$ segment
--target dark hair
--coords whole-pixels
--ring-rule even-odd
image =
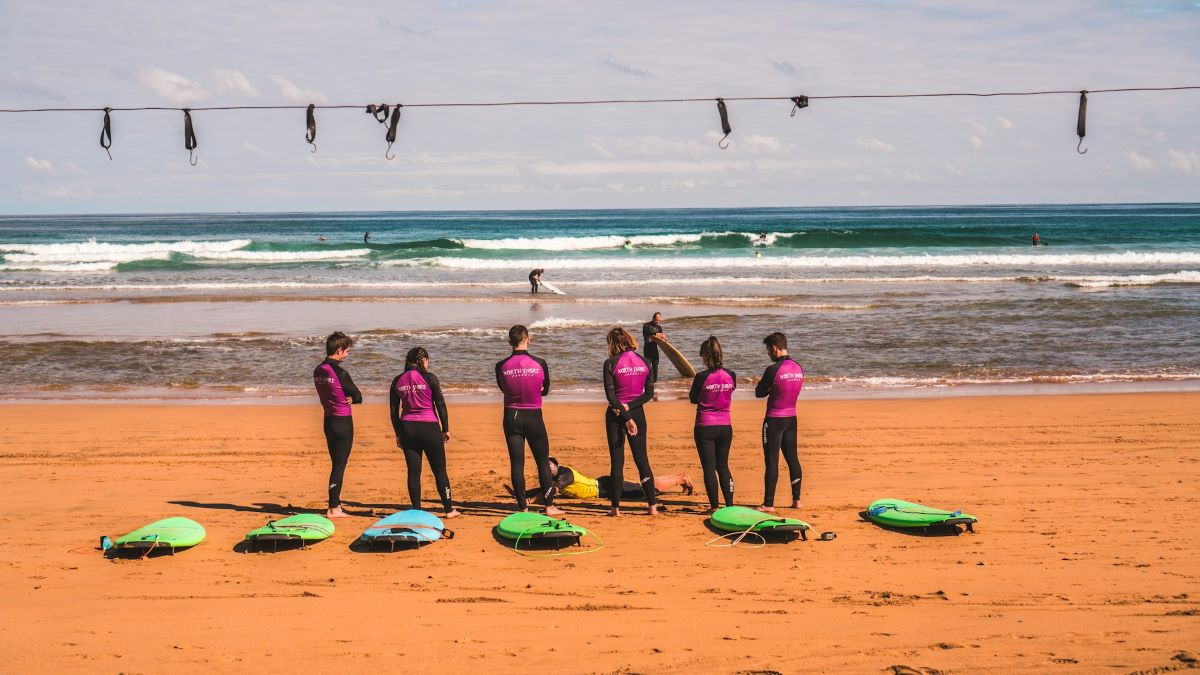
[[[523,341],[529,338],[529,333],[527,327],[523,325],[513,325],[508,332],[508,339],[510,346],[515,347]]]
[[[636,350],[638,346],[637,342],[633,335],[623,328],[618,326],[611,329],[607,335],[608,356],[615,356],[624,352]]]
[[[325,343],[327,356],[331,356],[341,349],[349,349],[353,344],[353,339],[339,331],[331,334],[327,337]]]
[[[654,312],[651,318],[652,321],[657,317],[661,316],[661,312],[657,311],[655,312]]]
[[[786,335],[781,332],[775,332],[763,338],[763,344],[781,350],[785,350],[788,348]]]
[[[711,336],[701,344],[700,351],[700,355],[703,362],[708,369],[715,370],[721,368],[723,364],[723,350],[716,336]]]
[[[424,368],[422,361],[429,358],[427,350],[423,347],[414,347],[408,351],[405,361],[405,368],[415,367],[424,373]]]

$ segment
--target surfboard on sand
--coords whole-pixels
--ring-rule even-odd
[[[567,293],[563,291],[551,283],[549,282],[543,281],[539,283],[548,290],[556,294],[563,295],[567,295]]]
[[[179,517],[172,517],[154,522],[118,538],[114,543],[114,549],[140,549],[149,552],[157,548],[169,548],[173,553],[176,548],[185,548],[197,545],[204,540],[206,533],[201,525],[187,518]]]
[[[439,517],[426,511],[411,509],[392,514],[378,521],[365,530],[359,537],[360,542],[367,544],[387,543],[394,549],[396,543],[418,545],[434,542],[444,537],[448,539],[453,537],[453,531],[447,530]]]
[[[949,526],[966,525],[967,529],[973,531],[973,525],[978,519],[961,511],[947,511],[896,499],[881,499],[873,502],[868,506],[865,514],[869,520],[883,526],[899,528],[924,528],[941,525]]]
[[[711,514],[710,519],[713,526],[718,529],[728,532],[742,532],[747,531],[759,533],[773,533],[796,532],[806,540],[805,532],[812,526],[801,520],[781,517],[746,507],[733,506],[720,508]]]
[[[271,541],[277,546],[279,542],[300,542],[302,546],[327,539],[334,533],[335,529],[333,522],[323,516],[316,514],[299,514],[268,522],[265,526],[252,530],[246,534],[245,539],[257,547],[258,542]]]
[[[506,516],[496,527],[496,533],[502,538],[514,541],[514,548],[518,548],[523,540],[528,545],[537,540],[562,540],[566,543],[577,544],[580,538],[589,533],[585,528],[571,524],[565,520],[552,518],[539,513],[527,512],[518,512]]]
[[[666,355],[682,377],[695,377],[697,371],[695,369],[681,352],[670,343],[655,336],[651,338],[658,344],[660,350]]]

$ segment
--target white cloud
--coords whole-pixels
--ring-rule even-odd
[[[159,68],[153,68],[140,71],[138,77],[139,81],[162,98],[170,102],[178,104],[201,101],[207,97],[207,93],[201,85],[181,75]]]
[[[879,139],[872,138],[868,139],[861,139],[856,139],[856,143],[860,146],[869,150],[891,153],[896,152],[896,148],[891,144]]]
[[[985,124],[973,119],[965,119],[964,122],[973,129],[976,135],[985,135],[989,133],[989,129]]]
[[[1009,130],[1015,128],[1015,124],[1008,118],[1003,116],[996,116],[995,119],[997,125],[1004,129]]]
[[[961,176],[964,175],[964,171],[959,167],[953,163],[949,162],[943,162],[939,165],[946,173],[957,176]]]
[[[1143,172],[1150,171],[1153,167],[1153,160],[1140,154],[1135,150],[1131,150],[1125,155],[1131,167],[1138,172]]]
[[[251,154],[264,158],[276,158],[277,154],[270,150],[249,142],[242,142],[242,149]]]
[[[976,135],[972,135],[969,139],[970,143],[974,149],[981,149],[984,145],[984,141],[980,136]]]
[[[55,170],[53,163],[47,160],[40,160],[27,155],[25,158],[25,162],[34,173],[53,173]]]
[[[215,85],[215,90],[219,93],[245,94],[251,96],[258,96],[259,92],[240,71],[225,69],[210,69],[209,74]]]
[[[302,87],[288,79],[279,75],[273,75],[271,79],[278,89],[281,95],[290,102],[295,103],[315,103],[319,104],[326,103],[327,99],[325,95],[312,89]]]
[[[1160,130],[1148,129],[1140,126],[1135,128],[1135,134],[1140,138],[1147,140],[1158,142],[1163,142],[1167,140],[1167,134]]]
[[[749,134],[744,142],[744,149],[751,152],[762,153],[780,153],[783,149],[783,145],[776,137]]]
[[[1200,174],[1200,154],[1193,150],[1189,151],[1174,149],[1171,149],[1166,152],[1170,159],[1171,165],[1183,173],[1189,175]]]

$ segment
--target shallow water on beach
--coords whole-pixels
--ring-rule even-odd
[[[618,323],[635,332],[658,309],[669,337],[690,358],[707,335],[721,336],[729,365],[746,385],[766,365],[760,337],[782,329],[815,390],[885,392],[1008,384],[1073,383],[1196,383],[1200,374],[1200,206],[1194,205],[985,207],[155,216],[0,217],[0,319],[5,327],[10,398],[147,395],[193,397],[309,395],[311,369],[322,357],[322,336],[338,328],[359,338],[347,366],[368,392],[382,392],[410,346],[425,345],[445,386],[458,394],[493,391],[492,365],[508,351],[503,333],[514,322],[532,326],[535,351],[550,362],[557,392],[598,397],[605,330]],[[524,276],[535,266],[569,295],[531,294]],[[665,378],[662,389],[677,396],[688,382]],[[1048,246],[1031,247],[1028,239],[1035,230]]]

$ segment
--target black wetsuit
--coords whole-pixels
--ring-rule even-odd
[[[762,438],[765,465],[764,474],[764,506],[773,506],[778,472],[778,459],[781,451],[788,466],[792,501],[799,501],[803,473],[797,450],[797,419],[795,415],[796,399],[803,385],[803,371],[800,365],[785,355],[777,359],[765,371],[755,390],[756,398],[768,398],[766,414],[762,429]]]
[[[542,415],[542,397],[550,392],[550,380],[548,363],[524,350],[514,350],[510,356],[498,362],[495,367],[496,384],[504,394],[503,429],[510,462],[510,476],[520,511],[527,507],[524,472],[525,446],[527,442],[534,458],[538,473],[540,486],[546,505],[551,505],[553,501],[549,463],[550,450],[548,436]]]
[[[656,503],[653,475],[647,455],[647,424],[643,405],[653,399],[654,385],[649,366],[645,359],[634,351],[626,351],[605,361],[603,368],[604,388],[609,406],[605,411],[605,425],[610,457],[610,480],[615,484],[623,484],[624,445],[627,438],[639,475],[639,480],[647,501],[651,506]],[[614,491],[609,497],[612,508],[619,508],[622,495]],[[626,422],[631,419],[637,424],[637,433],[634,437],[627,434]]]
[[[323,429],[331,462],[331,469],[328,486],[328,504],[330,509],[340,506],[340,496],[348,460],[353,444],[354,430],[349,399],[352,404],[362,403],[362,395],[347,372],[338,361],[328,358],[314,370],[314,383],[324,411]]]
[[[528,278],[531,284],[531,293],[538,293],[540,284],[540,270],[535,270],[530,272]]]
[[[560,466],[558,475],[552,482],[551,491],[555,496],[575,481],[574,472],[569,468]],[[645,496],[639,484],[627,481],[622,481],[621,497],[627,499],[639,499]],[[611,477],[606,475],[597,478],[598,498],[607,498],[611,493]],[[531,489],[524,492],[527,498],[537,497],[542,491],[538,489]]]
[[[389,399],[391,422],[397,438],[403,450],[407,467],[407,483],[412,509],[421,509],[421,481],[422,453],[428,459],[443,507],[448,512],[452,510],[452,494],[446,466],[444,433],[449,432],[447,411],[439,380],[433,373],[410,367],[392,381]]]
[[[718,505],[717,496],[719,490],[726,506],[733,506],[733,481],[728,461],[733,435],[730,413],[730,408],[733,392],[736,388],[736,375],[733,371],[722,368],[704,370],[695,376],[689,394],[689,400],[698,406],[694,430],[694,438],[703,469],[703,477],[711,508],[716,509]]]
[[[643,350],[645,355],[651,366],[653,380],[657,383],[660,357],[658,343],[651,336],[663,333],[661,325],[652,321],[644,323],[642,328],[643,338]]]

